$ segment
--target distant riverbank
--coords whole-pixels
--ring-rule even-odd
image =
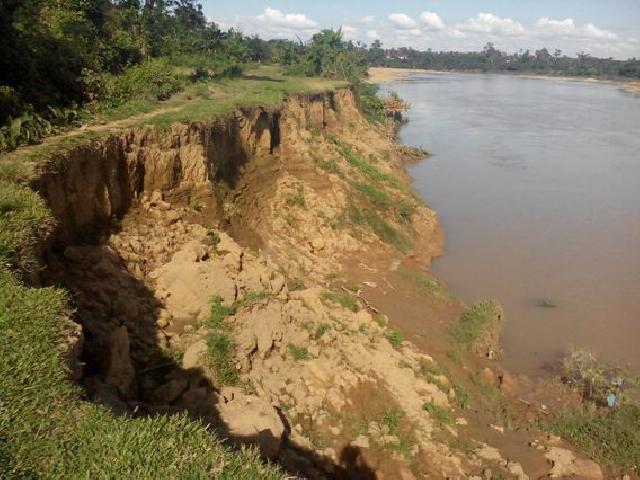
[[[368,80],[370,83],[383,84],[401,80],[411,73],[426,73],[435,74],[458,73],[479,73],[469,71],[465,72],[451,71],[443,71],[424,69],[398,68],[373,67],[368,70],[369,76]],[[625,91],[640,95],[640,80],[622,80],[600,79],[593,77],[561,76],[547,75],[522,74],[516,76],[535,79],[548,80],[553,80],[576,81],[594,83],[603,83],[617,85]],[[512,75],[507,73],[493,72],[499,74]]]

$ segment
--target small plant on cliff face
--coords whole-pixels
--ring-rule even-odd
[[[242,308],[249,307],[260,301],[268,298],[273,296],[273,293],[268,291],[251,291],[246,293],[243,297],[237,300],[234,304],[234,309],[238,310]]]
[[[208,228],[207,231],[207,237],[211,243],[212,245],[216,246],[220,243],[221,239],[218,233],[213,230],[214,229]]]
[[[385,333],[385,337],[391,344],[394,348],[399,348],[401,345],[403,341],[403,337],[402,332],[396,329],[390,329]]]
[[[238,375],[233,360],[233,343],[228,333],[220,331],[210,334],[207,338],[207,344],[210,364],[215,373],[217,379],[224,385],[232,385],[236,384],[238,380]]]
[[[332,303],[337,303],[343,307],[348,309],[355,313],[356,313],[361,309],[359,301],[355,297],[348,295],[341,295],[334,292],[330,290],[326,290],[322,292],[321,297],[322,300]]]
[[[188,205],[190,209],[194,210],[195,211],[200,212],[202,209],[203,208],[201,203],[198,199],[192,198],[191,198]]]
[[[321,337],[331,329],[330,325],[326,323],[322,323],[317,326],[315,331],[312,337],[316,340],[320,339]]]
[[[290,353],[292,358],[296,361],[309,360],[309,353],[306,347],[300,347],[290,343],[288,346],[288,349]]]
[[[468,409],[469,405],[469,395],[465,387],[458,381],[453,381],[453,388],[456,395],[456,401],[459,407],[463,410]]]
[[[304,188],[302,185],[299,185],[295,194],[291,195],[287,200],[287,205],[293,207],[306,208],[307,206]]]
[[[447,424],[451,423],[451,419],[448,411],[444,408],[438,405],[431,401],[423,405],[423,409],[428,412],[431,418],[441,425]]]
[[[218,296],[214,296],[211,301],[210,314],[210,318],[208,324],[209,327],[217,329],[223,329],[227,327],[223,322],[225,318],[235,313],[235,308],[227,306],[223,304],[223,299]]]

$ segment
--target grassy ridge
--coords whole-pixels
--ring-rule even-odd
[[[69,369],[62,344],[69,309],[65,291],[54,288],[31,288],[21,283],[5,266],[4,260],[0,272],[0,421],[0,478],[134,478],[141,479],[170,478],[216,478],[238,480],[261,478],[274,479],[283,476],[276,467],[264,465],[253,451],[234,452],[224,446],[211,431],[183,415],[140,419],[117,417],[104,407],[82,401],[80,390],[69,382]],[[44,203],[35,193],[13,185],[2,184],[2,214],[0,221],[3,258],[26,258],[18,252],[30,252],[38,239],[36,223],[47,219]],[[5,201],[13,196],[17,200],[12,203]]]

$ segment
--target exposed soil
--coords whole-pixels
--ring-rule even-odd
[[[48,172],[36,183],[61,223],[49,254],[45,281],[67,287],[77,310],[73,317],[84,329],[84,347],[74,370],[89,399],[106,405],[119,415],[142,416],[184,412],[205,422],[234,444],[254,444],[291,474],[312,478],[396,479],[435,478],[490,478],[492,474],[521,479],[545,476],[561,465],[581,478],[602,478],[600,467],[564,449],[568,446],[536,429],[535,421],[568,400],[561,389],[510,376],[493,360],[466,354],[457,360],[450,359],[450,327],[464,308],[441,284],[418,282],[413,275],[441,251],[442,237],[436,214],[393,178],[406,181],[401,165],[409,151],[395,144],[390,129],[372,127],[359,115],[352,92],[346,90],[329,95],[294,98],[276,110],[246,110],[229,119],[202,125],[175,126],[169,139],[153,133],[130,131],[92,151],[72,152],[55,172]],[[457,379],[469,393],[468,406],[462,404],[453,386]],[[355,209],[376,220],[369,226],[350,214]],[[395,246],[381,240],[383,234],[405,241]],[[400,327],[406,339],[398,338],[395,327]],[[412,208],[398,213],[400,203]]]

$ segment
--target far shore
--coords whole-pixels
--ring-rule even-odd
[[[371,67],[368,71],[369,76],[367,81],[370,83],[380,84],[401,81],[411,74],[416,73],[443,74],[452,73],[478,73],[476,72],[443,71],[426,69]],[[640,95],[640,80],[623,80],[601,79],[593,77],[562,76],[546,75],[524,74],[514,74],[521,77],[542,80],[552,80],[575,81],[616,85],[628,92]],[[507,73],[498,73],[502,75]]]

